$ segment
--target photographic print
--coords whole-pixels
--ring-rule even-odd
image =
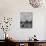
[[[20,15],[20,27],[23,28],[32,28],[32,21],[33,17],[31,16],[33,16],[32,12],[21,12]]]

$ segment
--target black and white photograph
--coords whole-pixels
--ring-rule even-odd
[[[33,16],[32,12],[21,12],[20,15],[20,28],[32,28],[32,22]]]

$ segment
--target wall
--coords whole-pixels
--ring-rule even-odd
[[[31,7],[28,0],[0,0],[0,17],[6,16],[7,17],[13,17],[13,20],[12,25],[10,31],[7,32],[9,33],[15,38],[18,40],[26,40],[30,38],[28,37],[32,37],[35,33],[36,34],[38,39],[40,40],[44,40],[45,38],[45,33],[46,35],[45,30],[46,30],[45,26],[46,28],[45,24],[45,20],[46,22],[45,17],[46,13],[44,12],[46,12],[46,8],[45,7],[35,8]],[[20,12],[32,12],[33,14],[33,28],[31,29],[21,29],[20,26]],[[2,35],[0,38],[1,39],[2,39]],[[1,32],[0,35],[2,32],[1,30]]]

